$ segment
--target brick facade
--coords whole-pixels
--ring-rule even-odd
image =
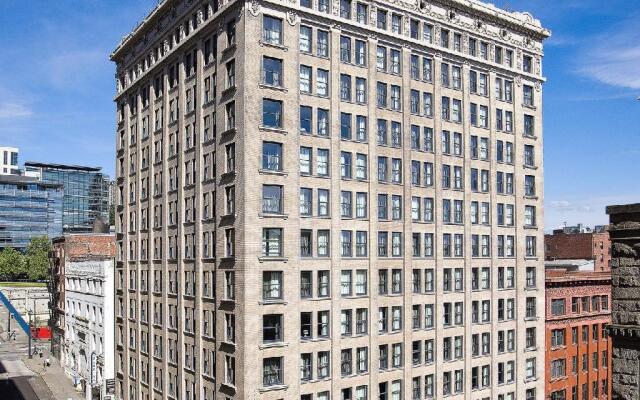
[[[606,272],[582,272],[546,271],[546,340],[545,344],[547,369],[545,374],[547,399],[600,399],[611,398],[611,341],[608,337],[606,327],[610,322],[611,275]],[[554,302],[564,303],[564,310],[553,306]],[[564,362],[564,370],[560,367]]]
[[[545,257],[547,260],[568,259],[581,259],[594,260],[595,266],[595,271],[606,271],[610,270],[611,254],[611,245],[609,237],[609,232],[595,233],[573,233],[553,232],[555,233],[545,235]]]
[[[613,366],[612,387],[614,400],[631,399],[640,399],[640,301],[640,235],[640,204],[607,207],[607,212],[610,216],[610,222],[609,231],[611,236],[613,257],[611,265],[612,271],[612,323],[610,327],[610,334],[613,344],[612,358]]]
[[[604,232],[602,233],[594,233],[592,237],[592,241],[593,257],[595,261],[595,271],[610,271],[611,267],[611,241],[609,236],[609,232]]]
[[[106,234],[75,234],[73,235],[67,235],[53,241],[53,246],[55,251],[62,251],[61,257],[70,261],[78,261],[89,258],[102,258],[106,257],[110,258],[115,257],[116,251],[114,236]]]

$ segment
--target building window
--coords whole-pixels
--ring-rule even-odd
[[[305,93],[310,94],[312,90],[312,67],[304,65],[300,65],[299,74],[299,89],[301,93]]]
[[[552,299],[551,302],[551,315],[564,315],[565,313],[565,299]]]
[[[282,236],[283,232],[283,228],[263,228],[262,253],[263,257],[282,257],[282,242],[283,238]]]
[[[282,33],[282,20],[280,19],[265,15],[263,21],[264,41],[267,43],[277,45],[281,45],[283,40]]]
[[[279,314],[269,314],[263,316],[263,343],[267,343],[280,342],[283,340],[283,330],[282,326],[283,320],[283,315]]]
[[[264,271],[263,274],[263,300],[281,300],[283,297],[283,273],[279,271]]]
[[[565,341],[565,329],[553,329],[551,333],[551,346],[554,347],[565,346],[566,342]]]
[[[263,386],[267,387],[271,386],[280,385],[283,383],[283,357],[272,357],[270,358],[265,358],[263,361]]]
[[[299,51],[305,53],[311,53],[312,41],[312,29],[307,26],[300,26],[299,47]]]
[[[312,257],[312,238],[313,232],[310,230],[300,230],[300,257]]]
[[[566,360],[564,359],[557,359],[551,361],[551,378],[554,379],[561,378],[566,376]],[[552,393],[552,399],[554,398]],[[555,398],[559,399],[559,397]]]
[[[523,101],[524,105],[532,107],[534,106],[534,90],[532,86],[527,85],[523,85]]]
[[[262,210],[264,213],[281,214],[283,213],[283,187],[278,185],[263,185],[263,208]]]
[[[300,134],[311,134],[313,125],[312,120],[312,108],[307,106],[300,106],[299,112],[300,124]]]
[[[275,171],[282,171],[282,144],[273,142],[263,142],[263,152],[262,159],[263,157],[262,167],[264,170]]]
[[[283,82],[282,77],[282,71],[283,65],[282,61],[283,60],[264,56],[263,59],[263,83],[270,86],[278,87],[282,87]]]
[[[270,128],[275,128],[279,129],[282,128],[282,117],[283,105],[282,101],[269,99],[263,99],[263,121],[262,119],[263,126]]]

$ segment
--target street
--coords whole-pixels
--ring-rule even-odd
[[[43,400],[54,399],[42,378],[36,375],[26,367],[21,358],[27,351],[26,339],[24,334],[9,342],[5,341],[7,337],[7,333],[3,327],[0,333],[0,394],[2,399],[13,400]],[[0,319],[3,315],[6,322],[6,309],[2,308],[4,312],[0,313]]]
[[[15,334],[15,339],[7,332],[8,310],[0,303],[0,400],[53,400],[82,399],[81,395],[76,392],[57,361],[50,357],[48,350],[49,342],[33,343],[37,349],[33,359],[28,359],[28,338],[15,321],[11,322],[11,329]],[[49,368],[45,368],[43,360],[47,357],[51,358],[52,364]],[[55,393],[49,388],[54,387]],[[42,351],[42,358],[38,355]]]

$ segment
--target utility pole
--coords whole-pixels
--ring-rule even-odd
[[[30,311],[28,311],[29,321],[28,340],[29,351],[28,354],[28,358],[31,359],[33,358],[32,345],[32,335],[31,331],[32,325],[32,312]]]

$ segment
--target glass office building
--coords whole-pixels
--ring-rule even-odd
[[[28,162],[24,166],[31,171],[35,171],[41,182],[45,183],[62,185],[64,189],[63,212],[62,220],[64,233],[74,233],[91,232],[96,218],[101,217],[107,222],[109,218],[109,208],[108,204],[109,192],[109,181],[99,168],[69,165]]]
[[[18,250],[24,250],[28,245],[32,237],[48,235],[49,239],[62,235],[63,195],[63,189],[61,185],[41,182],[36,179],[22,176],[0,176],[0,248],[12,247]]]

